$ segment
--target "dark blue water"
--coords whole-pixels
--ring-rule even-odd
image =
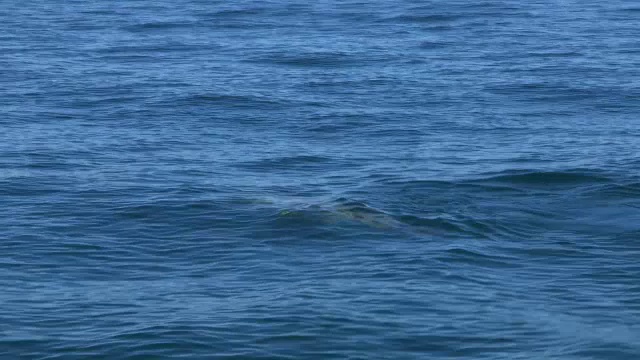
[[[60,1],[0,0],[0,357],[4,359],[211,359],[640,359],[640,2],[628,0],[344,1]]]

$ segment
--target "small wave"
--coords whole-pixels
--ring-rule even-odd
[[[627,8],[623,8],[619,9],[619,11],[629,13],[640,13],[640,7],[625,7]]]
[[[480,251],[461,248],[452,248],[447,251],[445,256],[439,257],[439,260],[448,263],[464,263],[469,265],[494,268],[515,268],[519,267],[518,262],[518,258],[512,258],[505,256],[498,256],[486,254]]]
[[[131,25],[123,27],[123,30],[131,32],[144,32],[156,30],[166,30],[184,28],[192,27],[195,24],[184,22],[167,22],[160,21],[156,22],[149,22]]]
[[[577,171],[525,171],[523,172],[509,173],[496,175],[489,177],[472,181],[469,183],[483,183],[510,184],[520,186],[542,187],[569,186],[585,185],[610,182],[612,180],[607,177],[593,172]]]
[[[551,50],[549,51],[542,51],[526,53],[528,57],[553,58],[577,57],[583,56],[583,53],[579,51],[555,51]]]
[[[425,229],[429,232],[448,233],[456,233],[461,234],[466,232],[465,229],[451,221],[448,220],[441,217],[427,218],[410,215],[405,215],[398,217],[399,221],[417,230]]]
[[[460,215],[450,216],[441,213],[430,217],[413,215],[404,215],[396,217],[399,221],[408,226],[408,230],[417,234],[424,234],[435,235],[445,238],[458,238],[489,239],[505,235],[516,236],[531,235],[531,231],[523,231],[523,229],[517,229],[511,224],[507,224],[492,220]]]
[[[444,48],[450,45],[450,44],[444,42],[432,41],[424,41],[419,44],[420,49],[428,50],[432,50]]]
[[[378,178],[373,176],[370,181],[384,186],[389,186],[395,188],[404,193],[415,193],[451,191],[473,193],[483,193],[485,192],[495,194],[514,194],[522,191],[507,183],[499,183],[479,181],[479,179],[464,182],[464,181],[428,180],[406,180],[392,176],[385,176]]]
[[[326,164],[332,161],[332,159],[328,157],[312,155],[299,155],[297,156],[288,156],[272,158],[268,158],[255,161],[251,161],[237,164],[237,167],[255,170],[266,170],[270,171],[277,170],[284,170],[300,168],[306,168],[318,166]]]
[[[352,130],[357,130],[361,131],[362,127],[360,123],[354,123],[330,124],[313,124],[309,126],[306,130],[313,133],[324,133],[328,134],[343,133]]]
[[[113,9],[89,9],[87,10],[80,10],[80,13],[88,15],[98,16],[109,15],[123,15],[117,11]]]
[[[233,9],[226,9],[206,14],[204,16],[215,17],[230,17],[247,16],[251,16],[260,15],[264,13],[269,9],[265,8],[259,8],[255,8]]]
[[[179,42],[169,42],[162,44],[158,44],[140,45],[136,46],[132,45],[112,46],[96,49],[95,52],[103,58],[118,58],[125,56],[135,58],[148,59],[152,55],[158,53],[171,52],[176,51],[180,52],[185,51],[191,51],[202,50],[201,46],[187,44]]]
[[[216,105],[224,107],[239,108],[248,108],[252,109],[259,108],[279,108],[286,104],[276,99],[268,97],[248,95],[218,94],[212,93],[214,94],[197,94],[184,97],[178,100],[179,103],[186,105]]]
[[[547,100],[551,101],[582,100],[587,100],[591,99],[596,100],[603,98],[603,93],[600,89],[584,88],[561,84],[552,84],[544,82],[523,83],[497,84],[486,86],[486,90],[497,95],[507,95],[512,96],[526,94],[521,100]]]
[[[450,22],[463,18],[460,15],[446,14],[416,15],[404,14],[400,15],[383,19],[382,21],[387,22],[398,22],[421,23],[428,23],[426,24],[434,23]]]
[[[283,65],[299,67],[324,67],[354,64],[358,63],[357,61],[347,54],[339,53],[319,52],[317,53],[289,54],[275,54],[249,59],[250,62],[267,63],[278,65]]]
[[[582,195],[609,200],[636,200],[640,198],[640,182],[631,182],[627,183],[603,184],[589,189]]]

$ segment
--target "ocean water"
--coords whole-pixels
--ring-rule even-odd
[[[634,0],[322,1],[99,0],[0,1],[0,359],[640,359],[640,3]]]

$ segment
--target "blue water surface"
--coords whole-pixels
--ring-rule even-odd
[[[640,3],[635,0],[434,0],[312,1],[116,0],[34,1],[0,0],[0,359],[640,359]]]

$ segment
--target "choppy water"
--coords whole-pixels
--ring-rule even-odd
[[[640,359],[640,4],[636,1],[517,1],[181,1],[2,1],[0,16],[0,356],[9,359],[133,359],[168,358],[283,359]]]

